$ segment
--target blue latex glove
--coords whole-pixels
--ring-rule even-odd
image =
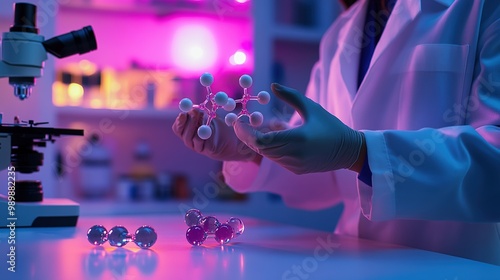
[[[250,126],[247,120],[239,119],[234,126],[235,132],[239,139],[258,153],[270,159],[296,174],[330,171],[345,168],[351,168],[357,161],[364,143],[364,137],[363,133],[350,128],[343,123],[316,103],[295,90],[273,83],[272,90],[275,95],[295,108],[302,118],[304,123],[300,126],[279,131],[262,132]]]
[[[179,137],[183,141],[186,146],[195,151],[216,160],[227,161],[251,161],[261,157],[237,138],[232,127],[228,127],[220,118],[214,118],[211,123],[212,133],[211,137],[205,140],[201,139],[197,134],[198,127],[203,124],[204,113],[196,108],[186,113],[180,113],[172,125],[172,129],[175,135]]]

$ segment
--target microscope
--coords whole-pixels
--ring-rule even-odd
[[[84,130],[47,127],[43,126],[48,123],[38,123],[32,120],[22,121],[16,118],[13,123],[2,123],[2,117],[0,113],[0,170],[8,169],[8,181],[0,182],[1,186],[8,187],[8,196],[0,195],[0,227],[6,227],[9,222],[15,222],[16,227],[39,227],[76,226],[79,213],[79,206],[76,202],[66,199],[43,198],[42,182],[38,180],[19,180],[18,173],[29,174],[36,173],[43,164],[44,154],[34,149],[46,147],[48,142],[53,143],[56,137],[66,135],[83,136]],[[15,96],[22,100],[29,98],[35,83],[35,78],[42,77],[42,70],[48,53],[60,58],[76,54],[81,54],[98,49],[93,29],[89,26],[46,40],[39,34],[36,25],[36,6],[28,3],[14,3],[14,24],[9,31],[3,33],[1,42],[2,54],[0,62],[0,78],[9,77],[9,84],[13,86]]]

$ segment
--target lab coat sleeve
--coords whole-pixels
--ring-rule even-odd
[[[466,113],[463,118],[464,125],[439,128],[426,128],[416,131],[365,131],[369,163],[372,173],[372,188],[358,180],[358,188],[363,215],[372,220],[405,219],[445,220],[483,222],[500,222],[500,54],[500,20],[496,20],[482,34],[479,39],[476,65]]]
[[[263,158],[260,166],[252,162],[223,162],[223,172],[226,183],[238,192],[269,192],[277,194],[281,196],[285,204],[291,207],[312,210],[323,209],[334,205],[340,202],[340,197],[335,182],[335,176],[333,172],[317,173],[301,175],[297,175],[280,166],[267,158]],[[316,64],[313,69],[307,91],[307,95],[313,100],[317,99],[317,88],[319,84],[320,65]],[[300,123],[300,117],[295,113],[290,122],[291,125],[296,125]]]

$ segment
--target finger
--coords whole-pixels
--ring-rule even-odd
[[[204,150],[206,142],[210,139],[204,140],[198,137],[198,135],[197,135],[192,139],[193,143],[193,147],[194,151],[199,152],[197,153],[202,153]]]
[[[276,96],[290,105],[298,112],[305,121],[309,118],[311,112],[310,112],[308,104],[312,101],[305,96],[301,93],[294,89],[281,85],[277,83],[273,83],[271,87],[272,91]]]
[[[288,122],[283,121],[276,118],[273,119],[272,118],[269,124],[269,128],[274,131],[284,130],[288,128],[289,128]]]
[[[194,151],[201,153],[204,151],[207,146],[207,143],[213,141],[213,134],[215,134],[216,133],[212,133],[212,136],[208,139],[201,139],[198,135],[198,130],[200,126],[206,122],[203,121],[204,115],[200,113],[200,117],[196,127],[196,135],[192,138]],[[212,132],[214,132],[215,130],[212,123],[211,123],[210,127],[212,128]]]
[[[249,125],[248,120],[243,120],[243,118],[238,118],[234,125],[234,130],[236,135],[239,139],[253,150],[257,152],[259,152],[259,148],[257,143],[259,138],[260,138],[262,133]]]
[[[200,125],[202,124],[203,118],[203,114],[194,110],[192,110],[187,113],[187,119],[186,124],[184,130],[182,134],[182,138],[185,145],[194,150],[195,148],[194,143],[194,139],[198,138],[197,134],[197,130]]]
[[[177,137],[182,138],[182,134],[185,128],[185,126],[187,119],[187,114],[185,113],[180,113],[177,117],[172,125],[172,129],[174,133]]]
[[[306,169],[306,166],[305,166],[303,161],[295,157],[281,154],[282,155],[271,155],[267,156],[269,159],[277,163],[283,167],[296,174],[303,174]]]
[[[273,153],[278,152],[279,154],[283,150],[297,142],[304,142],[303,132],[301,127],[284,129],[285,130],[272,131],[264,133],[252,127],[248,122],[243,120],[240,118],[235,122],[234,129],[235,133],[240,140],[260,153],[266,152],[267,153]]]
[[[255,151],[260,153],[268,149],[276,148],[278,144],[275,140],[278,133],[273,131],[264,133],[256,129],[250,125],[247,119],[243,118],[239,118],[235,123],[234,128],[235,133],[238,138],[244,143]],[[286,141],[280,141],[281,143]]]

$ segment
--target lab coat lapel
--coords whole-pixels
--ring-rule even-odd
[[[370,70],[387,48],[397,39],[398,35],[402,33],[411,21],[415,20],[418,14],[422,13],[423,5],[422,0],[400,0],[397,1],[385,28],[380,40],[375,49],[371,61],[370,66],[366,74],[369,75]],[[434,2],[445,8],[449,7],[455,0],[429,0],[429,2]]]
[[[417,15],[421,12],[421,0],[398,0],[390,16],[385,28],[379,41],[374,51],[366,76],[368,76],[373,65],[378,61],[380,57],[389,46],[397,39],[398,35],[402,33],[411,21],[415,19]]]
[[[329,69],[339,77],[339,76],[343,79],[337,80],[340,86],[337,90],[342,90],[346,94],[345,97],[351,102],[357,91],[358,74],[361,49],[366,43],[366,37],[364,34],[364,26],[366,11],[368,5],[368,1],[364,1],[358,5],[353,7],[355,10],[350,12],[351,19],[349,19],[339,33],[338,41],[340,49],[339,62],[337,65],[338,69]],[[341,94],[339,91],[337,94]]]
[[[330,71],[336,77],[341,77],[341,80],[335,79],[338,83],[335,88],[338,100],[346,98],[344,101],[349,101],[349,104],[358,98],[358,92],[362,92],[364,81],[358,89],[358,78],[359,64],[361,49],[367,43],[367,38],[364,32],[364,27],[367,9],[369,0],[364,0],[357,5],[352,7],[354,10],[347,15],[351,17],[340,31],[338,36],[338,40],[340,49],[339,63],[331,63],[337,67],[337,69],[331,68]],[[422,11],[422,0],[398,0],[390,16],[385,29],[374,51],[369,68],[365,76],[365,81],[370,74],[372,66],[377,62],[390,45],[396,41],[399,35],[403,33],[408,26]],[[428,0],[446,7],[450,6],[454,0]]]
[[[339,34],[339,40],[341,49],[340,64],[340,75],[345,88],[344,89],[348,94],[351,101],[356,97],[358,90],[358,75],[361,50],[367,43],[368,39],[364,29],[367,8],[369,0],[365,0],[354,7],[356,9],[350,13],[352,17],[343,28]],[[393,10],[387,25],[397,26],[397,28],[392,27],[384,30],[381,38],[374,51],[369,68],[365,76],[369,75],[371,66],[376,62],[384,51],[392,42],[421,11],[421,0],[398,0]],[[434,0],[437,1],[451,1],[449,0]]]

